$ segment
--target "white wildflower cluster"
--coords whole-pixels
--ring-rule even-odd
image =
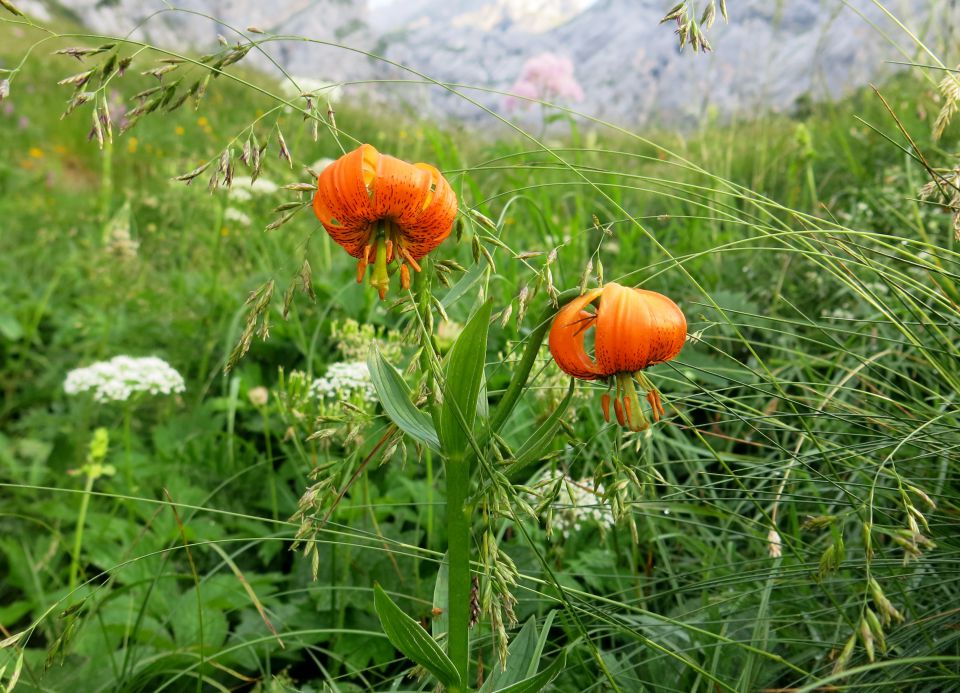
[[[128,228],[119,228],[111,231],[108,238],[107,247],[108,252],[124,260],[132,260],[137,258],[140,242],[132,238]]]
[[[375,327],[366,323],[361,325],[355,320],[349,318],[341,323],[335,321],[331,327],[331,338],[336,342],[338,350],[346,361],[365,361],[370,351],[372,343],[376,343],[384,357],[389,362],[396,363],[401,354],[401,334]]]
[[[314,380],[310,389],[312,394],[319,399],[328,399],[349,398],[354,395],[359,395],[363,400],[371,402],[377,401],[376,394],[367,364],[361,361],[332,363],[328,368],[325,376]]]
[[[554,498],[551,504],[552,516],[552,528],[555,537],[558,534],[566,540],[573,533],[581,531],[585,524],[595,524],[602,531],[614,526],[615,522],[612,511],[603,502],[604,487],[601,483],[595,487],[592,479],[588,478],[577,480],[560,473],[550,473],[534,486],[535,492],[542,498]]]
[[[837,308],[831,311],[823,311],[822,316],[830,320],[840,322],[846,322],[855,321],[856,317],[854,313],[848,310],[841,308]]]
[[[225,220],[232,221],[244,226],[250,226],[252,222],[251,218],[244,212],[234,207],[228,207],[224,213]]]
[[[254,180],[246,175],[233,178],[230,189],[230,198],[237,201],[246,201],[252,199],[254,194],[258,194],[269,195],[277,192],[279,187],[276,183],[264,178],[258,178]]]
[[[281,90],[288,99],[292,99],[302,95],[333,104],[339,101],[342,89],[340,84],[316,79],[310,77],[294,76],[291,80],[284,81],[281,86]]]
[[[64,383],[64,390],[70,396],[86,391],[92,391],[95,400],[99,402],[116,401],[125,401],[136,393],[147,393],[152,395],[177,393],[185,391],[185,385],[182,376],[164,360],[156,357],[146,357],[140,358],[121,355],[107,361],[97,362],[87,367],[75,369],[69,372]]]

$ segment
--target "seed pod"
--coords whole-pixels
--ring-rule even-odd
[[[861,641],[862,641],[867,654],[868,659],[872,664],[875,660],[874,638],[866,619],[861,619],[861,621],[858,628]]]
[[[188,173],[175,177],[174,180],[187,182],[188,184],[205,171],[211,164],[213,160],[210,160],[194,169]]]
[[[834,662],[833,673],[838,673],[845,670],[851,659],[853,654],[857,639],[855,632],[850,637],[845,644],[840,654]]]

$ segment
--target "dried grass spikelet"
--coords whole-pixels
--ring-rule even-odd
[[[935,122],[932,134],[933,140],[938,140],[942,135],[960,106],[960,76],[950,72],[939,83],[938,88],[944,100]]]

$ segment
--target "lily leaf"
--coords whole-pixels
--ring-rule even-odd
[[[521,629],[513,638],[509,645],[505,668],[501,669],[498,664],[477,693],[492,693],[533,677],[537,672],[542,654],[556,611],[550,611],[547,615],[538,637],[535,616],[531,616]]]
[[[489,322],[492,305],[492,301],[487,301],[476,312],[466,325],[453,346],[448,357],[445,373],[444,402],[440,412],[438,433],[444,452],[449,456],[462,456],[466,451],[469,437],[473,430],[477,412],[478,397],[482,389]]]
[[[498,689],[495,693],[539,693],[552,681],[553,681],[566,666],[566,654],[564,651],[560,656],[555,659],[551,665],[539,673],[523,680],[503,688]]]
[[[415,620],[408,616],[393,602],[380,585],[376,584],[374,588],[375,609],[389,641],[404,655],[430,672],[447,688],[460,687],[462,683],[459,673],[450,659],[431,636]]]
[[[374,348],[368,357],[368,367],[374,387],[387,415],[397,426],[400,430],[436,451],[440,452],[440,442],[436,431],[429,415],[414,406],[409,397],[409,390],[400,373],[386,361],[378,349]]]
[[[490,693],[496,690],[506,687],[522,680],[536,671],[538,660],[535,656],[538,639],[535,616],[531,616],[516,635],[512,639],[509,645],[505,668],[501,669],[500,664],[496,665],[478,693]],[[527,670],[532,663],[533,672]]]
[[[434,613],[438,614],[432,619],[431,630],[435,639],[447,633],[449,626],[449,617],[447,612],[449,587],[449,558],[445,555],[439,567],[435,585],[433,600]]]

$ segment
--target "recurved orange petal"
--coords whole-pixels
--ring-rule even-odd
[[[372,145],[366,144],[345,155],[324,169],[318,180],[318,187],[312,203],[315,213],[331,237],[352,255],[359,258],[363,251],[370,224],[377,218],[372,209],[369,191],[369,187],[374,181],[377,164],[381,156]]]
[[[647,335],[650,345],[648,365],[665,362],[674,358],[680,353],[686,340],[687,326],[685,317],[677,304],[666,296],[656,292],[639,289],[635,289],[644,299],[651,316],[651,325]]]
[[[603,293],[604,289],[596,288],[566,304],[556,315],[549,334],[549,347],[555,361],[564,372],[579,379],[594,380],[604,376],[587,353],[584,346],[584,336],[589,325],[584,321],[594,319],[593,315],[583,309]]]
[[[404,233],[410,253],[416,260],[424,256],[436,247],[450,235],[458,207],[456,196],[452,188],[436,168],[427,164],[419,163],[413,165],[428,177],[428,188],[419,208],[397,220]]]
[[[598,370],[605,375],[626,372],[634,372],[673,358],[681,351],[686,335],[686,321],[678,306],[671,300],[659,293],[627,287],[611,282],[603,287],[603,293],[597,311],[595,343],[595,353]]]
[[[421,169],[411,164],[390,156],[383,155],[379,159],[372,190],[372,212],[379,218],[392,218],[403,228],[402,219],[418,213],[429,191],[430,183],[429,175]]]
[[[650,317],[637,300],[633,289],[612,282],[605,285],[597,310],[597,324],[595,338],[595,355],[599,370],[607,375],[640,370],[647,359],[648,346],[645,335]]]

